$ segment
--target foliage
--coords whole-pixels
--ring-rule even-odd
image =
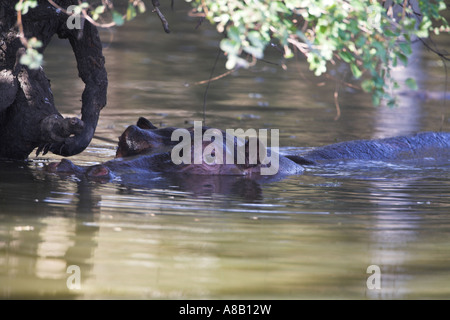
[[[374,105],[378,105],[382,99],[388,99],[388,104],[393,105],[394,101],[386,91],[390,81],[390,70],[400,62],[406,65],[412,52],[411,44],[414,39],[428,37],[430,33],[438,34],[442,31],[449,32],[447,21],[439,13],[447,7],[443,0],[431,1],[423,0],[415,1],[400,0],[394,1],[354,0],[286,0],[282,1],[266,0],[186,0],[192,3],[196,11],[203,13],[210,22],[216,25],[218,31],[225,34],[220,46],[227,56],[226,68],[247,67],[253,63],[254,59],[262,59],[266,46],[275,45],[282,48],[284,58],[292,58],[294,49],[305,55],[311,71],[318,76],[326,72],[328,64],[342,61],[348,64],[354,77],[361,80],[361,87],[366,91],[372,93]],[[406,85],[412,89],[416,87],[415,79],[406,79]],[[398,88],[399,84],[394,82],[393,86]]]
[[[43,59],[43,58],[42,54],[37,51],[38,48],[42,47],[42,42],[37,39],[38,38],[33,37],[27,41],[27,45],[26,52],[22,55],[20,59],[20,63],[23,65],[27,65],[30,69],[37,69],[41,66]]]
[[[24,1],[20,1],[16,4],[15,9],[17,11],[21,11],[22,14],[26,14],[28,12],[29,8],[34,8],[38,5],[37,0],[26,0]]]
[[[450,30],[447,22],[441,13],[446,7],[445,0],[279,0],[184,0],[192,3],[194,10],[208,19],[224,36],[219,45],[227,57],[226,68],[251,67],[257,60],[263,58],[265,50],[269,45],[278,47],[286,59],[294,57],[294,51],[298,51],[305,56],[311,70],[317,77],[327,72],[329,65],[341,61],[348,64],[353,76],[361,82],[361,88],[372,95],[374,104],[379,105],[382,99],[387,100],[389,105],[396,103],[388,93],[388,86],[400,87],[390,76],[391,69],[400,63],[407,65],[409,57],[412,53],[411,44],[415,39],[426,38],[431,34],[438,34]],[[91,6],[88,1],[80,1],[72,14],[80,14],[93,23],[104,27],[123,24],[136,16],[137,10],[141,13],[145,11],[145,6],[142,0],[128,0],[127,13],[121,13],[114,8],[112,1],[102,0],[101,5]],[[41,63],[34,47],[29,45],[23,63],[33,67]],[[16,11],[26,14],[29,8],[37,6],[37,0],[20,0],[16,6]],[[158,9],[159,4],[157,0],[151,1],[166,30],[167,22]],[[112,22],[104,24],[97,23],[108,10]],[[409,78],[404,83],[412,89],[417,87],[415,79]],[[53,1],[48,0],[51,4],[56,5]]]

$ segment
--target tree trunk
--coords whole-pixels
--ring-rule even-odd
[[[26,51],[20,40],[16,24],[17,14],[14,8],[16,1],[0,0],[0,158],[25,159],[37,147],[45,153],[49,150],[56,154],[69,156],[82,152],[89,144],[95,132],[100,111],[106,105],[107,77],[101,43],[96,28],[86,20],[81,30],[67,28],[68,15],[55,8],[46,0],[38,0],[38,6],[22,16],[25,37],[29,39],[35,37],[43,43],[43,47],[39,49],[42,54],[54,34],[61,38],[68,39],[76,58],[79,76],[85,84],[81,107],[82,119],[72,118],[64,119],[56,109],[49,82],[42,68],[34,70],[20,64],[20,57]],[[79,3],[77,0],[60,0],[55,2],[63,8]]]

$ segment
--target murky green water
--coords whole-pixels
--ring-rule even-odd
[[[396,165],[377,163],[354,163],[311,169],[302,175],[260,184],[234,178],[193,178],[188,181],[151,176],[145,182],[134,180],[103,183],[47,174],[41,170],[45,162],[61,159],[51,154],[24,163],[4,162],[0,163],[0,298],[126,298],[149,299],[185,298],[292,299],[308,298],[375,299],[450,298],[450,162]],[[352,139],[375,138],[426,130],[449,130],[449,106],[442,101],[424,101],[403,95],[398,109],[374,108],[366,95],[343,88],[340,92],[341,118],[335,122],[334,81],[320,85],[323,80],[311,77],[303,61],[288,63],[287,71],[276,65],[261,62],[252,70],[242,70],[211,84],[207,101],[207,124],[223,128],[280,128],[280,142],[283,152],[296,152],[303,148]],[[186,17],[183,4],[177,4],[178,10],[166,13],[173,33],[165,35],[156,16],[148,14],[120,29],[102,32],[109,75],[108,105],[102,113],[95,138],[88,150],[70,159],[78,164],[94,164],[114,157],[117,136],[140,116],[146,116],[157,124],[186,127],[188,122],[201,119],[205,85],[194,84],[208,78],[216,56],[219,37],[206,23],[196,30],[197,20]],[[66,116],[79,114],[82,83],[78,78],[70,45],[56,41],[46,52],[46,69],[60,111]],[[412,73],[421,74],[419,87],[435,91],[444,91],[445,75],[440,59],[420,50],[411,70],[398,70],[399,78]],[[372,264],[380,267],[381,289],[368,289],[368,268]],[[77,282],[69,266],[77,266],[81,289],[68,289]],[[266,59],[279,63],[275,48]],[[225,71],[222,57],[216,69],[216,75]],[[449,48],[449,37],[440,39],[440,45]]]

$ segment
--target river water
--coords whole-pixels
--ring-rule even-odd
[[[237,178],[193,177],[186,180],[156,176],[126,181],[86,181],[73,176],[63,177],[43,172],[44,164],[61,159],[51,153],[37,158],[31,155],[28,162],[1,162],[0,167],[0,298],[156,299],[381,299],[450,298],[450,161],[403,164],[356,162],[308,169],[304,174],[262,184]],[[412,95],[399,94],[399,107],[371,106],[371,96],[341,85],[339,95],[341,115],[337,121],[333,93],[337,83],[333,80],[313,77],[303,59],[287,62],[285,71],[276,47],[267,52],[267,62],[259,62],[252,70],[240,70],[211,83],[206,100],[206,119],[209,126],[223,128],[275,128],[280,130],[281,152],[296,153],[307,148],[353,139],[379,138],[428,130],[449,130],[449,104],[444,101],[420,99]],[[113,158],[118,136],[142,115],[157,125],[186,127],[203,118],[203,102],[206,85],[195,83],[209,78],[217,53],[220,37],[206,21],[196,29],[199,21],[186,15],[186,6],[179,2],[173,12],[164,8],[173,32],[165,34],[156,15],[148,13],[118,29],[101,31],[109,78],[108,103],[102,112],[95,138],[83,153],[70,159],[77,164],[90,165]],[[45,66],[59,110],[66,116],[79,116],[82,87],[69,44],[55,39],[45,53]],[[418,88],[436,92],[445,90],[446,76],[441,59],[418,46],[410,68],[395,70],[398,78],[419,75]],[[336,66],[333,77],[351,81],[346,70]],[[450,48],[449,36],[442,36],[437,42],[441,49]],[[214,76],[224,73],[225,58],[220,56]]]

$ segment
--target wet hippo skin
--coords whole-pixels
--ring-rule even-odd
[[[380,139],[347,141],[316,148],[308,152],[301,155],[306,161],[319,164],[322,163],[327,163],[338,160],[360,160],[383,161],[418,160],[424,158],[442,158],[449,155],[450,149],[450,133],[446,132],[421,132],[416,134]]]
[[[106,162],[101,164],[88,167],[80,167],[65,159],[58,163],[53,163],[47,166],[47,170],[51,172],[69,173],[85,175],[89,177],[99,177],[110,178],[116,175],[139,172],[152,173],[170,173],[200,175],[223,175],[236,176],[259,177],[261,168],[268,165],[260,163],[252,164],[248,162],[248,154],[246,154],[246,162],[242,164],[218,164],[210,165],[205,163],[197,164],[174,164],[171,157],[171,149],[180,142],[171,140],[172,134],[177,128],[156,128],[148,119],[140,118],[136,125],[129,126],[120,137],[115,159]],[[326,146],[315,148],[307,152],[297,155],[279,156],[279,169],[277,175],[286,175],[301,174],[306,166],[317,166],[345,160],[396,161],[440,158],[447,161],[450,153],[450,133],[444,132],[422,132],[413,135],[371,140],[358,140],[342,142]],[[211,142],[204,142],[203,149]],[[188,131],[192,134],[194,128],[189,128]],[[227,147],[224,141],[223,145],[224,151]],[[203,132],[208,128],[202,127]]]

